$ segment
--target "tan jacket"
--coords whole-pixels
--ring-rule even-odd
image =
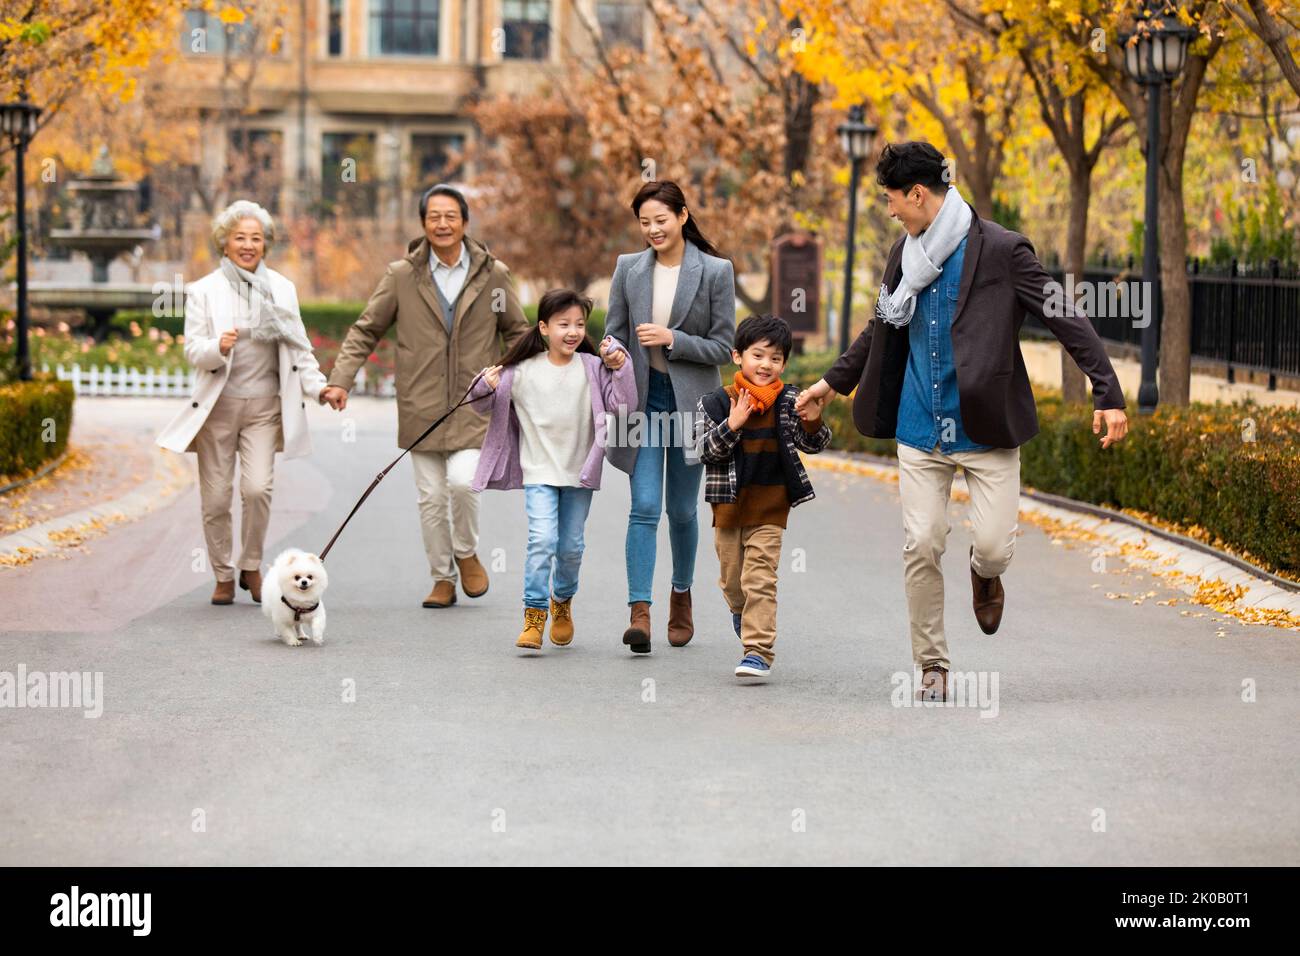
[[[429,267],[430,245],[424,236],[411,242],[406,257],[390,263],[361,315],[348,332],[329,378],[329,384],[351,390],[357,372],[392,324],[397,323],[396,387],[398,411],[398,445],[409,448],[422,432],[460,399],[479,370],[498,363],[506,350],[530,329],[505,265],[494,258],[482,243],[465,236],[470,255],[468,275],[456,305],[452,331],[448,337]],[[468,405],[459,410],[416,448],[422,451],[453,451],[481,447],[488,427],[488,416]]]

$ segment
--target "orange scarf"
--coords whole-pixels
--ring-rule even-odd
[[[738,391],[743,390],[748,392],[758,414],[762,414],[771,408],[784,388],[784,384],[779,378],[767,385],[763,386],[754,385],[747,380],[741,371],[737,370],[734,375],[733,382]]]

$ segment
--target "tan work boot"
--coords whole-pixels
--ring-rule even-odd
[[[547,617],[547,609],[526,607],[524,611],[524,627],[517,640],[515,646],[519,648],[538,650],[542,649],[543,631]]]
[[[234,603],[235,583],[232,579],[224,581],[218,580],[211,598],[212,605],[229,605]]]
[[[457,599],[454,584],[449,581],[439,581],[434,586],[432,590],[422,603],[424,608],[445,608],[455,604]]]
[[[239,587],[245,590],[248,590],[253,601],[260,604],[261,600],[262,578],[260,570],[241,570],[239,577]]]
[[[623,636],[623,642],[634,653],[649,653],[651,649],[651,626],[649,610],[650,606],[648,602],[634,602],[630,607],[630,624]]]
[[[557,601],[552,597],[550,604],[551,622],[549,635],[552,643],[558,646],[566,646],[571,643],[574,635],[574,628],[571,611],[572,598],[562,602]]]
[[[682,647],[689,643],[694,633],[693,627],[691,594],[689,588],[684,592],[678,592],[674,589],[670,592],[668,630],[668,639],[671,646]]]
[[[488,591],[489,583],[487,572],[475,554],[462,559],[455,559],[460,575],[461,587],[467,597],[474,598],[480,597]]]

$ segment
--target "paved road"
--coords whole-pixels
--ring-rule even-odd
[[[1147,587],[1112,576],[1098,589],[1089,551],[1058,546],[1026,526],[1007,580],[1010,606],[1000,635],[984,638],[970,616],[962,558],[969,538],[958,520],[947,552],[949,629],[955,668],[998,675],[998,711],[893,707],[891,676],[909,667],[896,488],[870,479],[813,472],[819,499],[796,511],[786,539],[777,663],[771,684],[739,687],[731,674],[739,649],[717,589],[710,531],[700,537],[696,641],[675,650],[658,634],[652,656],[631,657],[618,640],[625,623],[623,561],[627,482],[611,469],[591,511],[574,646],[523,657],[512,647],[519,625],[524,522],[521,493],[485,495],[481,554],[506,562],[485,598],[439,612],[418,606],[427,588],[409,468],[404,462],[381,486],[331,554],[330,629],[323,649],[279,645],[255,606],[210,607],[208,576],[190,571],[190,549],[201,544],[195,493],[90,545],[90,553],[0,573],[0,671],[102,671],[105,707],[97,720],[68,709],[0,709],[0,864],[697,863],[1300,864],[1299,639],[1291,632],[1221,625],[1154,604],[1107,600],[1102,592]],[[393,453],[393,406],[363,399],[348,412],[358,429],[351,443],[328,411],[312,409],[316,456],[283,465],[277,477],[275,544],[320,548],[356,494]],[[173,402],[87,403],[78,414],[123,414],[144,431],[170,414]],[[1242,702],[1242,680],[1255,680],[1258,700]],[[343,702],[344,682],[355,682],[355,702]],[[790,570],[799,548],[807,570]]]

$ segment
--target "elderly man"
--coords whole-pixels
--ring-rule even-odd
[[[392,324],[397,326],[396,380],[399,446],[408,448],[428,425],[458,401],[480,369],[497,364],[502,354],[529,329],[505,265],[493,257],[483,244],[465,235],[470,212],[465,196],[453,187],[439,184],[426,191],[418,204],[424,235],[409,244],[407,255],[389,265],[362,314],[348,332],[328,382],[325,401],[344,404],[357,372]],[[470,490],[488,423],[484,416],[468,411],[455,415],[411,450],[423,539],[434,587],[422,603],[426,608],[444,608],[456,603],[456,577],[467,597],[479,597],[488,591],[488,576],[476,553],[478,544],[478,494]]]

